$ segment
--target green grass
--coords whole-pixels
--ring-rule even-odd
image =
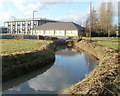
[[[18,39],[19,40],[15,39],[1,39],[2,48],[1,53],[4,54],[9,54],[17,52],[22,52],[31,51],[40,50],[45,46],[49,44],[49,43],[53,41],[38,40],[32,40]]]
[[[112,48],[116,50],[120,50],[120,48],[118,48],[118,42],[114,42],[110,41],[109,42],[107,41],[103,42],[105,41],[97,41],[96,43],[104,46]]]
[[[19,40],[15,39],[1,39],[2,46],[2,50],[1,52],[3,56],[2,59],[2,73],[4,74],[3,76],[3,80],[10,80],[10,79],[20,75],[22,75],[42,67],[47,66],[47,65],[52,63],[53,61],[54,63],[54,43],[52,43],[53,41],[40,40],[36,40],[18,39]]]
[[[92,37],[92,42],[94,42],[101,45],[112,48],[116,50],[119,50],[120,52],[120,48],[118,43],[120,40],[117,39],[120,39],[120,38],[114,37]],[[84,37],[83,39],[89,40],[89,38]]]

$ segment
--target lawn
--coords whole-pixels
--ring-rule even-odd
[[[92,42],[96,42],[98,44],[108,47],[112,48],[116,50],[119,50],[120,51],[119,43],[120,39],[120,38],[114,37],[92,37]],[[83,39],[88,40],[89,40],[89,38],[83,37]]]
[[[12,78],[25,74],[37,69],[41,68],[50,64],[54,62],[54,51],[53,53],[54,49],[54,43],[51,43],[54,41],[37,40],[33,39],[35,40],[30,39],[26,40],[28,39],[1,39],[0,42],[2,46],[1,54],[2,56],[2,72],[3,78],[2,76],[3,81],[6,80],[10,80]]]
[[[24,39],[17,39],[19,40],[15,39],[2,39],[0,40],[1,42],[2,48],[1,53],[4,54],[9,54],[17,52],[21,52],[32,51],[43,49],[42,48],[52,42],[52,41],[38,40],[32,40],[28,39],[30,40]]]

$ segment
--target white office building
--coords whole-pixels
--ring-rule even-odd
[[[32,19],[24,19],[11,21],[7,21],[6,20],[5,25],[7,25],[8,29],[8,33],[13,34],[31,34],[32,36],[33,32],[32,34],[32,29],[45,23],[52,22],[58,22],[54,20],[45,19],[41,18],[35,18],[34,20]]]

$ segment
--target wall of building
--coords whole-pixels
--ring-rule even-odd
[[[37,35],[50,36],[78,36],[78,30],[33,30],[33,35]]]
[[[66,36],[78,36],[78,30],[66,30]]]
[[[30,30],[33,29],[33,21],[18,21],[20,22],[17,21],[15,22],[8,22],[8,29],[9,33],[18,34],[26,34],[30,33]],[[38,21],[34,21],[34,27],[38,26]]]
[[[7,25],[8,25],[8,33],[11,33],[11,34],[33,34],[31,30],[34,28],[42,24],[47,23],[47,22],[55,22],[55,21],[49,21],[49,20],[34,20],[34,22],[33,22],[33,20],[26,21],[26,20],[25,21],[12,21],[12,22],[7,22]],[[34,27],[33,27],[34,24]],[[35,23],[33,24],[33,23]]]

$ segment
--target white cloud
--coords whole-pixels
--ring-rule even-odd
[[[35,10],[39,10],[39,13],[42,9],[43,10],[50,7],[47,6],[52,6],[64,3],[65,2],[89,2],[89,0],[0,0],[1,4],[0,2],[0,25],[3,25],[3,22],[7,20],[11,20],[12,19],[11,16],[14,16],[18,18],[16,19],[21,19],[22,17],[27,18],[33,17],[32,16],[32,12]],[[74,9],[73,12],[69,13],[68,16],[64,16],[54,17],[48,14],[42,17],[45,18],[54,19],[59,20],[70,21],[78,23],[80,23],[84,21],[83,19],[82,21],[80,20],[84,18],[84,20],[89,12],[89,8],[86,12],[81,12],[83,13],[76,12]],[[96,2],[98,3],[93,3],[94,8],[95,8],[97,11],[100,5],[101,0],[92,0],[92,2]],[[10,8],[6,10],[2,10],[6,8],[5,7],[4,5],[7,3],[10,3],[8,2],[12,2],[15,7],[13,8],[15,9]],[[119,8],[115,7],[115,16],[119,15],[118,14],[118,9]],[[18,10],[18,13],[16,14],[15,15],[14,9]],[[119,2],[116,0],[112,1],[114,2]],[[38,17],[38,13],[37,12],[36,17]],[[106,0],[104,1],[108,1],[110,0]],[[116,4],[118,3],[114,3]],[[26,3],[28,4],[25,4]]]
[[[0,4],[0,10],[4,9],[3,8],[3,4],[1,2]]]
[[[48,18],[60,21],[70,22],[74,22],[78,24],[82,25],[84,21],[86,18],[87,11],[85,12],[79,12],[75,10],[71,10],[68,15],[64,16],[54,17],[50,16],[49,14],[45,16],[42,17],[47,18]]]
[[[0,0],[0,2],[8,2],[9,1],[18,3],[17,2],[19,3],[20,2],[90,2],[90,0],[4,0]],[[99,2],[103,1],[108,2],[109,1],[118,2],[120,0],[91,0],[93,2]]]
[[[4,26],[2,25],[4,25],[3,22],[8,20],[12,18],[11,17],[14,13],[13,14],[13,10],[14,9],[10,8],[6,11],[8,12],[0,11],[1,16],[0,14],[0,25]]]
[[[27,0],[11,0],[10,3],[11,1],[14,7],[13,9],[12,7],[5,10],[4,11],[5,7],[6,6],[2,6],[7,3],[8,3],[7,0],[4,1],[1,1],[0,6],[0,15],[1,13],[0,18],[0,26],[3,26],[5,24],[3,22],[10,20],[12,20],[11,16],[13,16],[18,17],[15,19],[21,19],[21,17],[29,18],[32,17],[32,12],[35,10],[41,10],[45,8],[42,3],[31,3],[25,4],[25,1]],[[15,13],[15,10],[19,11],[17,12],[19,13]]]

